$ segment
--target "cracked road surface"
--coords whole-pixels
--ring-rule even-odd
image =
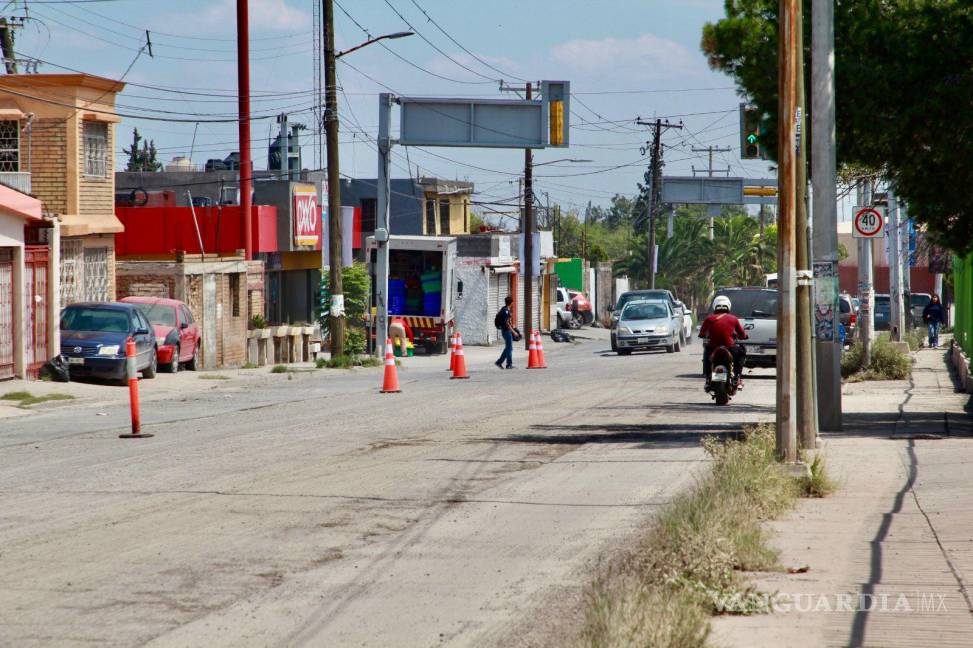
[[[487,645],[498,642],[555,588],[584,585],[587,564],[620,543],[693,478],[706,459],[699,445],[701,434],[735,432],[743,423],[772,417],[772,379],[753,379],[729,408],[715,408],[700,388],[698,344],[679,354],[611,355],[605,339],[590,339],[576,345],[550,345],[546,371],[499,371],[491,366],[495,350],[468,349],[472,380],[449,381],[441,358],[413,358],[401,372],[403,394],[379,395],[380,369],[270,376],[263,382],[208,384],[190,397],[155,401],[145,416],[152,439],[125,441],[116,438],[124,420],[115,408],[64,406],[0,424],[0,644],[21,646],[96,645],[219,646],[380,646]]]

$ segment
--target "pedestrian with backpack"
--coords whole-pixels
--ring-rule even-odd
[[[495,327],[500,330],[504,341],[504,349],[499,358],[494,364],[501,369],[513,369],[512,361],[514,334],[514,328],[512,322],[512,313],[510,307],[513,302],[513,298],[508,295],[504,301],[505,305],[498,311],[495,317]]]
[[[938,348],[939,342],[939,331],[940,327],[945,320],[945,312],[938,294],[934,294],[931,299],[930,303],[926,305],[923,311],[923,318],[927,325],[928,333],[928,341],[930,348]]]

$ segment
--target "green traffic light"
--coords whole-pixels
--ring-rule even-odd
[[[754,144],[757,143],[758,138],[756,134],[752,133],[747,136],[747,140],[750,144]]]

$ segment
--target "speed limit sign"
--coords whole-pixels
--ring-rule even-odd
[[[881,235],[883,231],[884,217],[883,213],[879,208],[873,207],[854,207],[853,237],[858,238],[872,238]]]

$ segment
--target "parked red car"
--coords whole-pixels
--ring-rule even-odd
[[[158,365],[172,373],[177,373],[182,362],[188,370],[196,370],[198,365],[198,356],[201,340],[200,326],[195,321],[189,308],[181,301],[163,298],[131,296],[119,301],[136,304],[152,325],[157,341],[157,353]]]

